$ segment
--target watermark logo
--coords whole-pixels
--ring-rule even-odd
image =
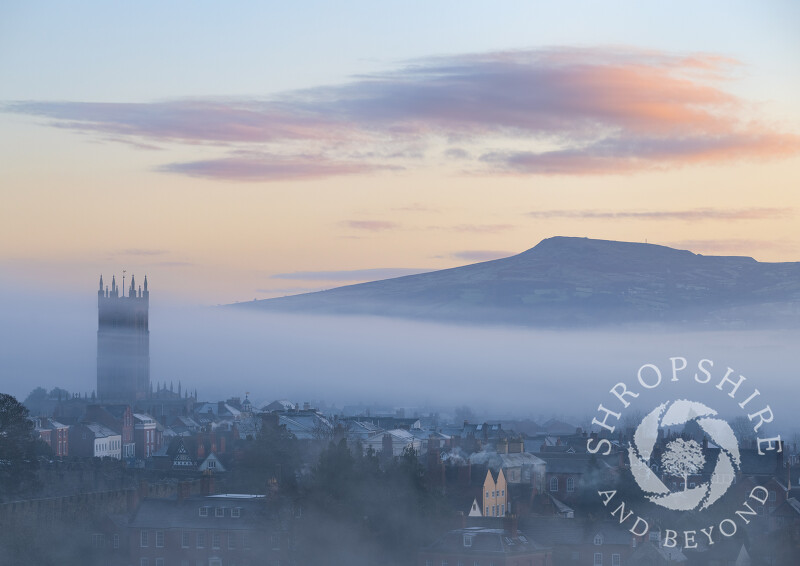
[[[734,432],[726,421],[715,417],[717,413],[702,403],[686,400],[679,400],[660,405],[646,416],[637,427],[628,450],[630,468],[635,481],[651,501],[668,509],[683,511],[707,508],[721,497],[732,485],[734,476],[740,465],[739,447]],[[714,468],[709,480],[690,488],[688,478],[703,471],[706,464],[706,459],[701,445],[693,439],[677,438],[668,443],[661,457],[662,468],[669,475],[683,478],[683,490],[672,492],[661,479],[653,473],[648,464],[658,440],[659,427],[682,426],[695,421],[699,427],[720,449]]]
[[[755,434],[754,457],[781,452],[783,447],[780,436],[765,437],[762,426],[775,420],[772,409],[761,401],[759,389],[744,384],[748,379],[728,367],[721,372],[710,359],[700,359],[692,372],[685,357],[671,357],[666,371],[651,363],[642,365],[636,374],[636,383],[619,382],[610,389],[611,398],[601,403],[592,424],[601,430],[587,439],[587,453],[607,456],[619,448],[627,452],[630,473],[645,499],[669,512],[705,511],[730,491],[737,475],[742,472],[742,449],[731,426],[712,408],[701,402],[680,398],[662,402],[641,418],[635,417],[636,428],[626,447],[616,445],[613,435],[626,411],[636,409],[637,400],[643,392],[656,390],[666,383],[685,381],[692,387],[699,387],[698,395],[715,396],[715,405],[723,407],[729,413],[739,411]],[[672,529],[662,523],[664,547],[697,548],[697,537],[704,536],[709,547],[718,539],[734,536],[740,526],[747,525],[768,500],[768,489],[757,484],[745,496],[740,489],[734,491],[745,500],[738,502],[738,511],[721,519],[716,512],[714,522],[698,530]],[[649,531],[648,518],[636,513],[613,486],[597,492],[603,505],[620,524],[629,524],[632,535],[642,537]],[[663,401],[668,394],[655,401]],[[665,429],[672,434],[663,435]]]

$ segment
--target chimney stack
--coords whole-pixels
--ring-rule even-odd
[[[517,536],[518,528],[518,518],[516,514],[509,514],[504,517],[503,522],[504,531],[505,530],[509,537],[514,538]]]
[[[215,495],[214,479],[213,474],[209,472],[205,472],[201,479],[201,495],[205,496]]]

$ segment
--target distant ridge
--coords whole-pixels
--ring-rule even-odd
[[[524,252],[510,257],[449,269],[341,287],[319,292],[235,304],[237,308],[261,309],[266,311],[317,314],[346,314],[388,316],[451,322],[510,324],[540,327],[589,327],[638,323],[662,323],[715,328],[800,327],[800,262],[762,263],[749,257],[729,256],[707,256],[659,245],[568,237],[551,237]]]

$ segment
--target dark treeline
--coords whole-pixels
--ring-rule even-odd
[[[424,480],[424,471],[415,451],[407,450],[401,456],[384,458],[369,449],[365,451],[357,444],[351,449],[344,440],[332,441],[320,452],[314,466],[305,466],[301,463],[308,460],[308,448],[280,427],[265,426],[254,441],[247,445],[241,464],[226,482],[226,488],[255,493],[278,491],[284,502],[295,510],[292,554],[296,564],[412,564],[418,549],[454,523],[454,515],[448,509],[440,490],[429,488]]]

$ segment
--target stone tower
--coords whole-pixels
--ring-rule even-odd
[[[131,279],[128,295],[122,289],[122,297],[114,276],[110,287],[103,287],[103,279],[101,274],[98,295],[97,372],[97,394],[100,401],[133,403],[146,398],[150,390],[149,330],[148,322],[149,300],[148,284],[146,276],[142,287],[136,288],[134,275]]]

